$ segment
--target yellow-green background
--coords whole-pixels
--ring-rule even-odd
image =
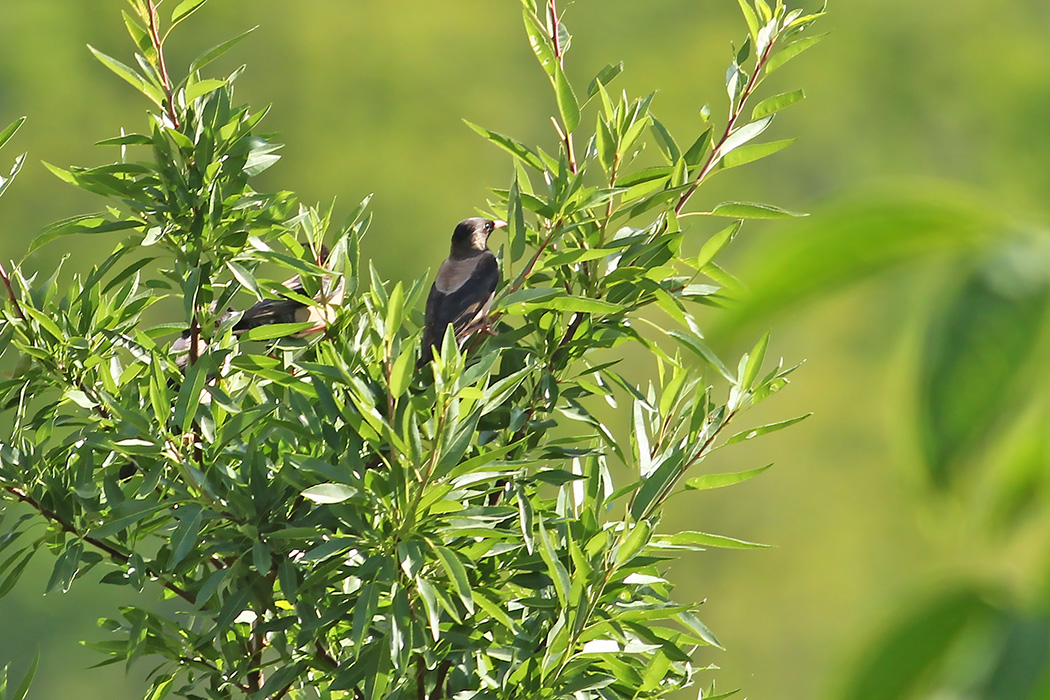
[[[772,325],[771,355],[805,362],[786,391],[761,409],[772,420],[813,411],[815,416],[795,428],[721,454],[710,469],[747,469],[775,461],[773,471],[734,489],[679,496],[672,504],[671,524],[772,543],[774,550],[694,554],[673,568],[680,598],[706,601],[701,616],[728,649],[701,651],[699,661],[719,665],[718,687],[765,700],[829,698],[869,640],[911,600],[961,579],[1004,581],[1021,598],[1044,579],[1038,571],[1047,518],[1030,518],[1008,537],[988,537],[969,497],[933,497],[922,474],[911,419],[911,381],[925,311],[952,275],[942,260],[909,265],[714,344],[733,353]],[[246,62],[237,94],[255,106],[274,105],[263,125],[285,143],[284,159],[263,178],[259,188],[295,190],[305,202],[337,200],[342,213],[371,191],[375,216],[365,251],[385,277],[410,280],[437,266],[455,222],[485,205],[487,187],[506,187],[512,172],[508,157],[469,131],[463,119],[553,147],[551,91],[524,38],[516,0],[294,2],[213,0],[173,36],[169,55],[177,74],[196,53],[257,24],[255,34],[212,68],[225,73]],[[767,161],[717,177],[692,202],[697,208],[726,199],[763,201],[820,215],[836,201],[891,182],[921,194],[944,180],[962,183],[1003,208],[1037,221],[1050,192],[1050,5],[1043,0],[929,2],[837,0],[816,29],[833,34],[774,75],[766,94],[804,87],[808,98],[779,116],[770,134],[800,141]],[[91,58],[86,43],[130,62],[118,0],[3,0],[0,4],[0,123],[28,114],[29,120],[1,159],[29,150],[25,171],[0,203],[0,257],[18,259],[41,226],[64,216],[98,209],[101,203],[57,181],[40,163],[95,165],[111,156],[92,142],[145,126],[145,100]],[[699,124],[698,107],[710,102],[715,120],[725,120],[724,75],[730,48],[746,31],[734,0],[578,0],[567,7],[566,22],[574,37],[566,67],[579,92],[603,65],[623,59],[627,70],[613,85],[635,95],[658,89],[654,110],[672,130],[688,135]],[[41,595],[51,564],[41,555],[13,594],[0,601],[0,660],[21,669],[38,649],[44,658],[32,698],[137,699],[137,676],[151,667],[147,659],[127,679],[121,666],[87,670],[99,658],[76,642],[100,637],[93,620],[113,612],[123,593],[98,586],[90,575],[68,594]],[[30,266],[48,270],[66,253],[78,270],[102,257],[116,239],[65,238],[36,254]],[[727,265],[747,281],[748,261],[761,258],[763,243],[792,235],[792,225],[746,224]]]

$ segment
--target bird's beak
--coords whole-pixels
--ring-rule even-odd
[[[506,221],[500,220],[498,219],[493,221],[494,228],[503,228],[507,226],[508,225]]]

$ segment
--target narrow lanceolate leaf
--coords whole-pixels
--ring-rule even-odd
[[[168,565],[173,568],[178,565],[197,544],[200,536],[203,514],[203,510],[199,505],[191,504],[180,508],[181,516],[177,527],[171,538],[171,558]]]
[[[434,548],[442,567],[448,576],[451,584],[469,614],[474,614],[474,603],[467,571],[455,552],[445,547],[438,546]]]
[[[407,389],[411,381],[412,375],[411,369],[415,361],[416,344],[413,343],[405,346],[399,356],[395,361],[392,366],[390,374],[390,384],[389,388],[392,396],[396,399],[401,397]]]
[[[530,43],[536,56],[552,83],[559,111],[567,133],[572,133],[579,126],[580,114],[578,102],[552,46],[550,37],[546,33],[545,29],[532,12],[526,9],[524,13],[525,23]]]
[[[247,341],[262,341],[275,339],[289,337],[311,328],[315,324],[312,322],[297,323],[271,324],[256,327],[249,330],[242,334],[241,339]]]
[[[765,99],[756,105],[752,113],[752,119],[757,120],[772,114],[792,104],[801,100],[805,97],[803,90],[799,89],[791,92],[781,94]]]
[[[767,75],[772,72],[790,60],[804,51],[810,48],[826,36],[826,34],[822,34],[806,38],[787,45],[772,55],[766,64],[765,70]]]
[[[714,208],[708,215],[742,219],[770,219],[808,216],[804,213],[791,211],[767,204],[743,202],[724,202]]]
[[[684,531],[672,535],[660,538],[661,543],[681,546],[731,548],[739,549],[768,548],[770,545],[751,542],[725,536],[692,531]]]
[[[758,342],[748,356],[740,381],[741,389],[745,391],[751,389],[760,372],[769,340],[769,333],[767,332]]]
[[[567,133],[573,133],[580,124],[580,111],[578,102],[573,90],[564,72],[559,65],[555,73],[554,82],[555,94],[560,114]]]
[[[731,382],[735,383],[736,379],[734,373],[729,369],[706,343],[700,338],[676,329],[668,332],[669,335],[677,340],[706,361],[713,367],[726,379]]]
[[[213,79],[206,79],[198,82],[194,83],[186,88],[185,98],[189,104],[198,98],[222,87],[227,84],[225,80]]]
[[[637,451],[636,458],[638,462],[640,474],[643,478],[647,478],[652,472],[652,456],[644,416],[644,408],[641,400],[636,399],[634,403],[633,416],[634,422],[633,426],[636,446]]]
[[[185,0],[174,8],[171,18],[171,26],[177,24],[188,17],[202,6],[208,0]]]
[[[18,686],[9,698],[4,698],[4,700],[23,700],[27,697],[38,666],[39,658],[39,653],[34,658],[29,668],[26,672]]]
[[[685,487],[694,490],[706,490],[725,487],[746,481],[768,470],[772,465],[767,466],[747,471],[727,473],[710,474],[690,479],[685,482]]]
[[[239,43],[258,27],[256,26],[233,38],[219,44],[202,54],[193,61],[190,66],[189,71],[191,73],[197,72],[218,58]]]
[[[558,554],[542,521],[539,521],[539,528],[541,544],[540,554],[547,566],[549,574],[554,584],[556,595],[563,606],[567,604],[570,585],[570,578],[567,570],[558,558]]]
[[[1032,367],[1029,363],[1044,331],[1047,309],[1050,304],[1050,284],[1043,272],[1050,263],[1050,248],[1041,242],[1011,245],[971,272],[959,288],[948,296],[933,313],[919,370],[916,422],[932,482],[939,487],[951,486],[964,468],[973,464],[973,458],[1001,429],[1003,419],[1020,410],[1009,389],[1030,380]]]
[[[750,163],[774,154],[794,143],[796,139],[792,138],[765,143],[745,145],[726,155],[721,161],[722,168],[726,169]]]
[[[25,152],[16,158],[11,170],[7,177],[0,177],[0,196],[3,195],[20,171],[25,161],[26,156]]]
[[[728,445],[752,439],[759,436],[777,431],[798,423],[812,415],[810,412],[806,414],[792,419],[772,423],[738,433],[729,438],[723,445]]]
[[[750,4],[749,0],[738,0],[740,7],[745,19],[752,40],[756,40],[758,32],[761,27],[759,20],[754,10]]]
[[[599,93],[599,85],[604,86],[608,85],[611,81],[623,71],[624,64],[621,60],[619,63],[606,65],[596,76],[588,86],[587,97],[590,98]]]
[[[79,568],[81,557],[83,553],[83,543],[78,541],[67,547],[57,559],[50,579],[44,593],[59,591],[64,593],[68,591]]]
[[[343,502],[350,499],[357,494],[357,489],[345,484],[331,483],[317,484],[302,491],[302,496],[307,499],[315,503],[322,504],[334,504]]]
[[[768,115],[767,117],[749,123],[740,127],[727,137],[717,151],[716,160],[723,158],[729,153],[760,135],[768,127],[772,120],[774,115]]]
[[[26,117],[23,116],[5,128],[0,134],[0,149],[9,141],[22,125],[26,121]]]
[[[508,235],[510,243],[510,258],[512,262],[521,259],[525,253],[526,243],[526,232],[519,181],[516,173],[508,194]]]
[[[113,72],[137,89],[159,107],[163,107],[164,97],[161,87],[153,84],[135,70],[123,63],[97,50],[89,45],[89,49],[97,59]]]
[[[508,136],[485,129],[468,121],[464,120],[467,126],[488,140],[517,158],[522,162],[541,172],[546,170],[542,160],[536,153],[520,142]]]
[[[694,264],[697,269],[701,269],[715,258],[735,236],[741,227],[742,221],[737,221],[709,238],[703,245],[697,258]]]

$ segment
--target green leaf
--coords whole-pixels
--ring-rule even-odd
[[[735,167],[759,160],[778,152],[789,146],[797,140],[792,138],[759,144],[753,144],[740,147],[728,154],[719,162],[723,169]]]
[[[240,335],[241,339],[245,341],[263,341],[289,337],[306,330],[314,326],[314,322],[304,322],[300,323],[289,323],[269,324],[253,328]]]
[[[738,0],[738,3],[744,16],[752,40],[757,40],[757,35],[761,25],[757,16],[754,10],[751,6],[748,0]]]
[[[540,172],[544,172],[546,169],[543,162],[537,154],[520,142],[508,136],[485,129],[468,121],[464,120],[467,126],[488,140],[514,156],[519,160]]]
[[[862,282],[875,275],[907,263],[939,255],[978,250],[1009,226],[998,207],[984,204],[979,194],[969,190],[949,189],[926,183],[923,187],[867,193],[824,207],[820,215],[795,221],[783,234],[765,242],[761,249],[739,263],[748,282],[747,293],[714,323],[715,335],[748,325],[766,325],[770,316],[830,294],[832,290]]]
[[[125,513],[115,519],[98,527],[89,529],[89,533],[95,540],[103,540],[116,535],[142,519],[166,509],[169,505],[143,501],[126,501],[121,507],[120,513]],[[122,509],[127,505],[134,509],[129,513]],[[114,509],[116,515],[118,509]]]
[[[743,431],[734,435],[727,440],[723,445],[728,445],[752,439],[762,435],[778,431],[796,424],[812,415],[810,412],[801,416],[786,420],[767,424],[756,428]]]
[[[1046,311],[1050,303],[1050,279],[1044,271],[1050,266],[1050,247],[1042,241],[1013,241],[1003,246],[967,275],[960,288],[943,300],[929,321],[918,379],[918,428],[931,481],[940,488],[951,486],[984,445],[1000,432],[1003,418],[1020,410],[1011,391],[1032,380],[1029,362],[1045,328]]]
[[[325,483],[313,486],[302,491],[301,495],[312,502],[324,505],[340,503],[347,501],[357,495],[358,490],[348,485],[336,483]]]
[[[716,157],[716,161],[724,158],[729,153],[755,138],[766,130],[771,122],[774,115],[770,115],[762,119],[751,122],[734,130],[721,144],[717,150]]]
[[[389,388],[392,396],[396,399],[403,396],[411,382],[412,376],[412,369],[416,353],[417,344],[414,343],[404,346],[401,353],[391,367]]]
[[[580,117],[579,105],[571,87],[552,46],[551,39],[546,33],[545,28],[531,11],[524,10],[524,20],[529,40],[535,54],[554,87],[555,95],[560,114],[567,133],[573,133],[579,125]]]
[[[174,419],[183,432],[189,431],[200,406],[201,393],[207,381],[208,375],[211,370],[211,363],[203,357],[186,369],[186,375],[176,398]]]
[[[153,83],[125,64],[97,50],[89,45],[88,48],[99,61],[117,75],[137,89],[159,107],[163,108],[164,100],[163,88]]]
[[[796,56],[813,46],[825,37],[828,34],[817,35],[802,39],[785,46],[771,56],[766,63],[765,70],[767,75],[783,65]],[[746,0],[740,0],[742,3]]]
[[[510,243],[510,261],[518,261],[524,256],[526,245],[526,230],[522,205],[520,187],[516,172],[508,194],[508,236]]]
[[[541,519],[537,521],[541,546],[539,550],[555,588],[555,592],[562,606],[567,606],[571,584],[568,572],[558,557],[558,552],[555,548],[548,532]]]
[[[766,204],[742,202],[724,202],[714,208],[708,215],[742,219],[770,219],[808,216],[804,213],[794,212],[771,205]]]
[[[975,626],[990,619],[994,612],[984,600],[986,592],[965,589],[943,592],[902,616],[862,657],[838,697],[844,700],[899,700],[903,698],[916,697],[919,690],[924,689],[931,674],[941,668],[944,660]]]
[[[199,541],[204,512],[198,504],[187,504],[178,510],[179,523],[171,537],[171,547],[172,553],[168,564],[169,568],[175,568],[196,546]]]
[[[27,119],[23,116],[8,126],[2,131],[0,131],[0,148],[2,148],[14,135]]]
[[[0,573],[4,572],[13,562],[14,565],[0,584],[0,599],[9,593],[20,578],[26,567],[36,551],[34,547],[29,547],[22,550],[18,550],[9,556],[0,567]]]
[[[555,290],[541,290],[550,293],[533,300],[519,300],[518,294],[522,291],[540,291],[538,290],[521,290],[505,298],[498,306],[510,315],[523,315],[538,309],[544,309],[568,312],[599,314],[604,314],[621,312],[624,308],[619,305],[596,299],[560,294]]]
[[[15,690],[13,695],[8,698],[4,698],[4,700],[23,700],[27,697],[38,667],[39,659],[39,653],[34,656],[33,660],[18,686]],[[5,668],[5,677],[6,675],[6,666]]]
[[[208,0],[185,0],[176,6],[172,12],[170,26],[173,27],[188,17],[202,6]]]
[[[186,101],[190,103],[212,91],[222,88],[228,83],[224,80],[216,79],[206,79],[193,83],[186,88],[185,97]]]
[[[599,92],[599,85],[606,86],[623,71],[624,65],[621,60],[618,64],[607,64],[592,80],[588,86],[587,93],[588,100]]]
[[[751,542],[725,536],[692,531],[685,531],[659,538],[662,543],[680,546],[699,547],[711,547],[737,549],[769,548],[770,545]]]
[[[717,356],[712,349],[697,336],[688,334],[677,329],[673,329],[667,333],[702,358],[719,372],[724,378],[733,383],[736,381],[735,376]]]
[[[556,70],[554,78],[554,85],[557,103],[561,117],[567,133],[571,134],[578,128],[580,121],[580,114],[579,103],[565,74],[559,65]]]
[[[668,454],[663,455],[657,466],[650,476],[643,481],[630,506],[630,515],[636,522],[650,517],[656,507],[660,505],[683,473],[687,466],[684,460],[684,455],[677,449]]]
[[[83,543],[77,540],[64,549],[56,560],[50,579],[45,589],[45,594],[59,591],[67,593],[78,570],[83,552]]]
[[[745,391],[750,390],[758,376],[764,359],[770,336],[767,331],[758,342],[749,354],[739,382],[741,389]]]
[[[191,64],[188,73],[196,73],[228,51],[245,38],[258,27],[258,25],[237,36],[213,47],[195,59]]]
[[[766,466],[752,470],[732,473],[726,473],[710,474],[690,479],[685,482],[686,488],[694,490],[705,490],[725,487],[748,480],[768,470],[772,465]]]
[[[436,546],[434,550],[454,589],[469,614],[474,615],[474,604],[469,577],[465,568],[455,552],[446,547]]]
[[[755,106],[752,113],[752,120],[759,120],[803,99],[805,96],[803,90],[799,89],[791,92],[781,94],[765,99]]]

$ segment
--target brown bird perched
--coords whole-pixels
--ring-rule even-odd
[[[448,325],[452,325],[457,339],[461,339],[470,333],[486,327],[487,316],[499,278],[498,262],[487,246],[488,239],[495,229],[506,226],[506,222],[500,220],[494,221],[479,216],[462,220],[456,227],[451,239],[450,256],[441,264],[427,299],[420,366],[433,359],[434,345],[440,345]]]
[[[321,278],[321,291],[313,297],[319,305],[310,305],[291,297],[261,300],[243,312],[232,328],[234,334],[239,335],[251,329],[266,325],[294,323],[312,323],[309,327],[294,334],[294,337],[300,337],[325,329],[333,319],[334,313],[332,307],[342,304],[344,293],[344,279],[326,275]],[[171,346],[171,353],[176,356],[176,364],[184,372],[188,361],[191,333],[187,328]],[[300,276],[296,275],[282,283],[289,291],[301,296],[306,292]],[[238,312],[229,309],[216,320],[216,328]],[[327,264],[330,250],[322,244],[318,252],[318,258]],[[198,356],[207,350],[207,344],[200,338],[198,344]]]

